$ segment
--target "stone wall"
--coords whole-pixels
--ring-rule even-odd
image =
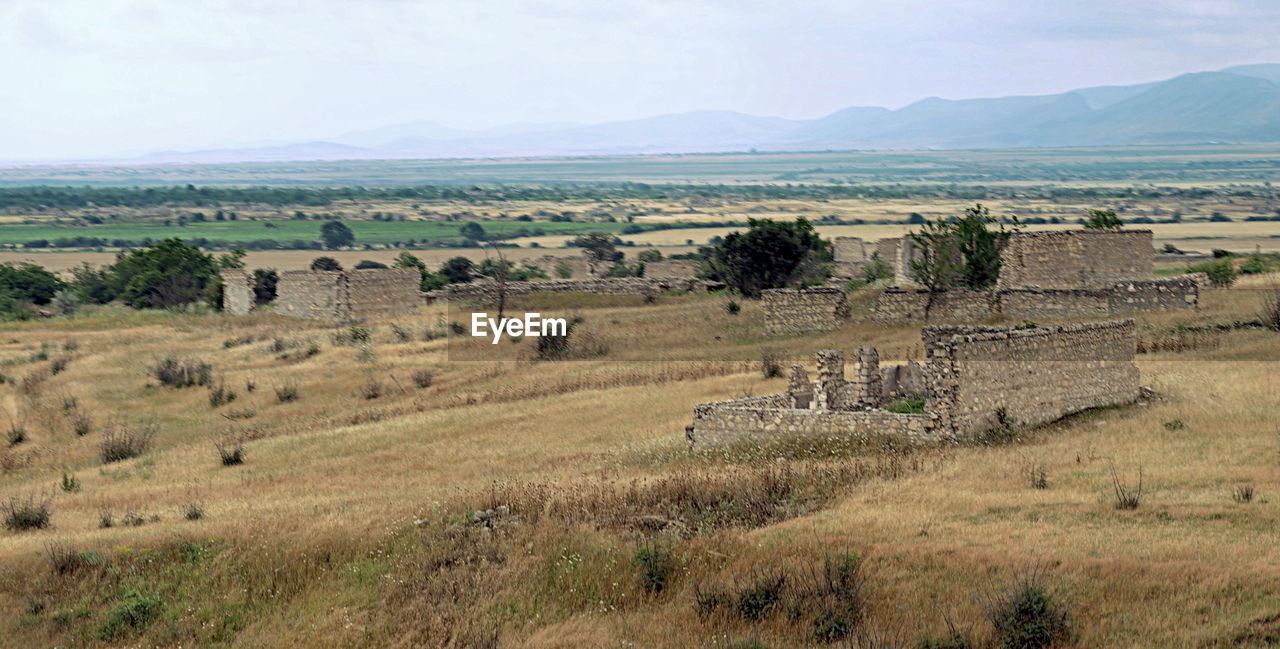
[[[875,304],[873,320],[882,324],[896,324],[912,322],[981,322],[1000,319],[1013,320],[1104,318],[1123,314],[1173,310],[1198,310],[1200,279],[1194,274],[1161,279],[1123,281],[1106,288],[1090,289],[1055,289],[1021,288],[1002,289],[988,292],[957,289],[937,294],[928,310],[929,295],[925,289],[886,288]]]
[[[547,292],[554,293],[580,292],[604,295],[653,295],[670,290],[707,291],[719,287],[713,283],[696,280],[685,280],[654,278],[599,278],[595,279],[506,282],[506,292],[508,297]],[[484,305],[497,303],[499,296],[499,283],[491,281],[476,281],[462,284],[452,284],[440,291],[433,291],[421,294],[421,298],[429,301],[443,297],[452,301],[468,301]]]
[[[932,326],[921,330],[927,357],[924,367],[914,363],[892,368],[879,368],[878,352],[870,346],[857,349],[852,380],[844,380],[844,352],[826,349],[817,354],[817,379],[811,383],[802,366],[793,366],[786,393],[698,405],[685,434],[691,442],[702,443],[774,435],[836,435],[864,438],[884,436],[910,442],[926,442],[981,434],[999,425],[1032,426],[1047,423],[1082,410],[1132,402],[1139,396],[1139,374],[1135,362],[1136,326],[1132,319],[1052,327]],[[922,414],[893,413],[880,408],[893,398],[914,393],[928,397]]]
[[[227,313],[241,315],[248,314],[255,306],[254,282],[252,274],[242,269],[227,269],[220,272],[222,283],[222,310]]]
[[[1083,229],[1062,231],[1020,232],[1011,237],[1002,255],[1004,265],[1001,270],[998,287],[1078,288],[1110,285],[1123,280],[1148,278],[1152,276],[1154,255],[1151,230],[1125,230],[1113,231]]]
[[[762,299],[765,312],[765,336],[791,335],[834,330],[842,326],[849,316],[849,308],[845,292],[837,288],[822,287],[803,289],[769,289],[762,292]]]
[[[412,314],[420,302],[419,291],[420,273],[414,268],[395,268],[342,271],[286,271],[279,274],[275,307],[278,313],[300,318],[323,320],[348,320]]]
[[[861,264],[867,261],[870,255],[863,239],[856,237],[834,237],[833,241],[833,260],[837,263],[852,263]]]
[[[928,327],[921,333],[926,342],[931,395],[925,410],[937,416],[939,426],[959,436],[980,433],[997,425],[1002,411],[1010,424],[1025,426],[1044,424],[1085,409],[1132,402],[1139,397],[1139,373],[1135,362],[1136,328],[1133,319],[1053,327],[1018,329],[987,327]]]
[[[1019,232],[1012,235],[1001,256],[1003,262],[997,288],[1033,287],[1044,288],[1082,288],[1108,286],[1122,280],[1149,278],[1153,273],[1152,231],[1148,230],[1128,230],[1112,231],[1081,229],[1074,230]],[[881,240],[886,249],[893,248],[892,260],[882,251],[881,255],[894,268],[894,283],[901,287],[915,287],[919,285],[911,278],[910,263],[916,256],[916,247],[910,236],[899,239]]]
[[[661,279],[695,279],[698,263],[690,260],[664,260],[655,262],[645,262],[644,278]]]

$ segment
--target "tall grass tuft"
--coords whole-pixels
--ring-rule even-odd
[[[51,513],[51,497],[45,496],[38,497],[33,493],[26,496],[13,496],[0,504],[0,515],[3,515],[5,528],[12,531],[20,531],[45,528],[49,525]]]
[[[178,388],[209,385],[212,379],[212,366],[197,359],[178,359],[171,357],[167,357],[156,362],[149,370],[150,374],[161,383],[168,386]]]
[[[157,427],[154,422],[141,423],[132,423],[125,420],[116,421],[104,434],[100,444],[100,458],[103,463],[112,463],[140,456],[150,448],[156,433]]]

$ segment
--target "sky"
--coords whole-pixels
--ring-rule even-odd
[[[896,108],[928,96],[960,98],[1053,93],[1087,86],[1137,83],[1245,63],[1280,62],[1280,2],[1259,0],[622,0],[0,0],[0,160],[92,159],[154,152],[330,139],[352,131],[424,119],[467,130],[527,122],[601,122],[704,109],[721,109],[799,119],[814,118],[857,104]]]

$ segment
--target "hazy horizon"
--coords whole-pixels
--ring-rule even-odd
[[[927,97],[963,98],[1050,94],[1083,87],[1140,83],[1241,64],[1280,61],[1280,7],[1263,1],[1139,1],[1120,7],[1094,0],[1065,6],[1031,7],[1009,0],[893,3],[813,1],[780,6],[755,0],[621,1],[602,6],[569,0],[498,0],[482,4],[377,0],[353,5],[330,0],[265,7],[243,0],[178,5],[146,0],[19,0],[0,6],[0,58],[8,62],[9,100],[0,104],[0,160],[44,160],[122,157],[163,150],[257,145],[334,138],[347,132],[421,120],[461,129],[544,122],[598,123],[698,110],[726,110],[807,120],[852,106],[900,107]]]

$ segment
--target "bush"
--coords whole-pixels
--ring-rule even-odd
[[[645,543],[636,549],[633,560],[641,569],[642,583],[646,591],[651,594],[659,594],[666,589],[676,568],[676,564],[673,552],[669,545],[654,541]]]
[[[426,388],[432,385],[435,376],[434,372],[427,370],[418,370],[412,373],[412,379],[415,385],[419,388]]]
[[[20,421],[16,421],[11,424],[6,436],[9,447],[16,446],[28,440],[25,423]]]
[[[299,395],[297,386],[292,383],[286,383],[273,389],[278,403],[286,403],[294,401],[298,399]]]
[[[902,414],[919,414],[924,412],[925,406],[928,398],[915,392],[905,397],[896,400],[891,403],[888,408],[890,412]]]
[[[103,558],[99,553],[90,551],[78,551],[68,543],[54,543],[46,546],[46,553],[52,569],[56,574],[63,575],[71,574],[85,568],[103,563]]]
[[[100,640],[113,641],[124,633],[143,629],[151,622],[159,616],[163,607],[161,601],[152,595],[134,589],[127,592],[122,601],[108,612],[108,619],[99,628],[98,633]]]
[[[377,399],[383,395],[385,390],[383,384],[371,376],[362,388],[361,395],[367,400]]]
[[[140,456],[151,446],[156,430],[155,423],[139,424],[131,424],[127,422],[118,422],[105,433],[100,444],[100,458],[103,463],[112,463]]]
[[[1232,496],[1233,501],[1239,504],[1244,504],[1252,502],[1255,497],[1255,487],[1251,484],[1245,484],[1243,485],[1238,485],[1233,489]]]
[[[776,350],[766,349],[761,352],[761,372],[764,378],[774,378],[783,376],[783,365],[781,356]]]
[[[1215,261],[1191,265],[1187,267],[1187,272],[1203,272],[1207,274],[1210,281],[1215,287],[1228,287],[1234,283],[1238,274],[1234,266],[1229,258],[1223,258]]]
[[[43,529],[49,525],[51,497],[38,497],[32,493],[25,497],[13,496],[0,505],[0,511],[3,515],[6,529],[12,531],[21,531],[35,529]]]
[[[71,423],[74,434],[78,437],[82,437],[92,432],[93,424],[91,414],[77,409],[71,416]]]
[[[150,374],[164,385],[177,388],[209,385],[211,378],[212,366],[196,359],[177,359],[168,357],[155,363],[150,370]]]
[[[245,453],[242,440],[236,440],[233,442],[225,443],[221,441],[215,442],[215,447],[218,453],[220,461],[223,466],[234,466],[243,464],[245,460]]]
[[[739,314],[741,310],[741,306],[737,301],[730,299],[725,306],[726,312],[731,315],[735,315]]]
[[[72,493],[79,492],[81,489],[81,484],[77,477],[64,471],[61,478],[60,487],[63,492]]]
[[[181,510],[184,519],[190,521],[200,520],[204,518],[204,504],[197,502],[191,502],[184,505]]]
[[[983,603],[986,614],[994,629],[994,639],[999,646],[1005,649],[1043,649],[1064,643],[1072,639],[1073,633],[1069,615],[1044,587],[1041,572],[1034,570],[1027,575],[1019,579],[1004,593],[998,593],[988,596]]]
[[[739,593],[734,604],[735,611],[745,620],[754,621],[762,619],[770,613],[779,603],[786,584],[786,576],[781,574],[761,575],[756,578],[751,585]]]
[[[237,394],[232,390],[227,388],[221,379],[216,385],[210,386],[209,403],[212,408],[217,408],[235,401]]]
[[[50,364],[50,371],[51,375],[58,375],[66,369],[70,362],[70,357],[63,356],[58,358],[53,359]]]

